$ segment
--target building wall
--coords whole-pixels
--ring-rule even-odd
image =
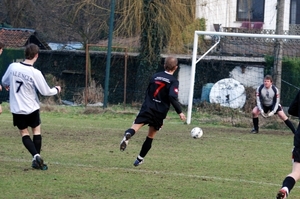
[[[260,85],[263,83],[264,74],[264,70],[263,66],[259,65],[261,66],[246,66],[240,67],[242,66],[236,66],[230,73],[230,77],[238,81],[246,87],[251,87],[255,89]]]
[[[251,87],[255,89],[260,85],[263,83],[264,73],[264,69],[262,65],[252,66],[254,65],[246,66],[248,65],[239,66],[237,65],[234,69],[230,71],[228,76],[222,77],[225,78],[232,78],[241,83],[243,86],[247,87]],[[191,65],[181,64],[180,63],[178,75],[179,85],[179,102],[184,105],[188,105],[189,95],[190,85]],[[203,97],[196,94],[195,94],[193,98],[196,99],[200,98],[202,99]],[[201,96],[203,94],[203,90],[206,84],[204,84],[202,88]],[[201,76],[197,78],[204,79],[208,77],[206,77]],[[210,82],[205,82],[208,83],[212,83]]]
[[[179,67],[178,77],[179,83],[179,89],[178,98],[180,103],[186,105],[188,104],[189,97],[189,93],[190,83],[188,80],[190,80],[191,72],[191,66],[189,65],[184,64],[180,64]]]
[[[224,27],[240,27],[242,23],[241,21],[236,21],[237,0],[196,0],[196,18],[206,18],[206,31],[215,31],[213,24],[220,24]],[[267,29],[276,30],[276,19],[277,9],[276,11],[277,0],[265,0],[265,4],[264,21],[263,29]],[[289,30],[289,20],[290,4],[290,0],[285,1],[284,20],[284,30]]]

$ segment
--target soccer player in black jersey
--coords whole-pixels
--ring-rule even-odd
[[[136,118],[133,124],[129,129],[125,131],[124,136],[120,144],[120,150],[123,151],[125,150],[128,144],[130,138],[144,125],[148,124],[149,128],[148,134],[143,144],[139,154],[133,165],[136,166],[142,164],[146,155],[151,148],[153,140],[158,130],[162,127],[164,118],[165,119],[168,112],[171,104],[176,109],[174,110],[178,113],[181,120],[186,120],[186,118],[182,111],[181,107],[178,101],[178,89],[179,83],[177,79],[172,74],[177,70],[178,66],[178,62],[177,58],[173,57],[166,57],[164,67],[165,71],[154,74],[151,79],[147,88],[145,98],[139,113]]]
[[[285,122],[286,125],[290,128],[293,133],[296,131],[293,125],[284,112],[281,105],[279,103],[280,98],[279,95],[279,91],[277,87],[272,84],[272,78],[270,75],[266,75],[264,79],[264,83],[257,88],[256,91],[256,104],[257,104],[253,109],[252,111],[253,121],[254,128],[252,129],[251,133],[258,133],[259,129],[259,127],[258,122],[259,124],[258,115],[260,114],[265,118],[273,116],[275,114],[277,114],[281,120]]]
[[[1,41],[0,44],[0,56],[2,54],[3,50],[3,49],[5,46]],[[0,98],[0,115],[2,112],[2,108],[1,103],[2,105],[2,101]],[[0,83],[0,91],[2,91],[2,87]]]
[[[294,136],[294,148],[292,152],[292,159],[293,161],[292,172],[286,176],[282,183],[282,184],[281,188],[277,194],[277,199],[286,199],[296,183],[300,178],[300,122]],[[288,114],[298,117],[300,121],[300,90],[297,95],[288,110]]]

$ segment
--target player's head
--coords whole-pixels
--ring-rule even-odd
[[[1,42],[0,43],[0,56],[2,54],[3,50],[3,49],[5,46],[5,44]]]
[[[165,59],[164,68],[166,71],[175,71],[177,68],[178,61],[177,58],[173,57],[168,57]]]
[[[272,76],[270,75],[266,75],[264,78],[264,80],[270,80],[270,82],[273,82]]]
[[[268,75],[267,74],[264,78],[264,86],[267,88],[269,88],[272,84],[273,81],[272,76]]]
[[[30,43],[32,44],[28,44],[25,48],[25,59],[27,59],[31,60],[35,58],[35,57],[39,52],[39,47],[37,45]]]

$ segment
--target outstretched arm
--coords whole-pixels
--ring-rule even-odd
[[[50,96],[55,95],[59,93],[61,89],[59,86],[56,86],[52,88],[49,87],[44,77],[40,71],[36,71],[34,75],[35,75],[35,85],[38,90],[40,93],[41,94],[45,96]]]
[[[180,105],[177,99],[178,98],[170,97],[169,96],[170,100],[170,101],[172,105],[175,109],[175,110],[179,115],[180,119],[184,121],[186,120],[186,116],[182,113],[182,110]]]
[[[181,120],[184,121],[186,120],[186,116],[182,113],[179,114]]]

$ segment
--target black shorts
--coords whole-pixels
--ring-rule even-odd
[[[266,106],[262,105],[263,110],[266,114],[267,113],[270,111],[272,111],[272,106]],[[277,112],[282,110],[282,108],[280,104],[279,103],[278,108],[275,113],[276,115],[277,113]]]
[[[28,126],[32,128],[34,128],[41,124],[40,115],[39,109],[27,115],[21,114],[12,114],[13,116],[13,125],[18,127],[19,130],[22,130],[28,128]]]
[[[294,162],[296,162],[300,163],[300,148],[296,147],[295,146],[292,152],[292,158]]]
[[[155,130],[159,130],[162,127],[163,123],[164,117],[162,117],[162,113],[158,112],[152,110],[144,111],[141,110],[137,116],[134,122],[134,124],[148,124],[148,126],[151,126],[155,128]]]

